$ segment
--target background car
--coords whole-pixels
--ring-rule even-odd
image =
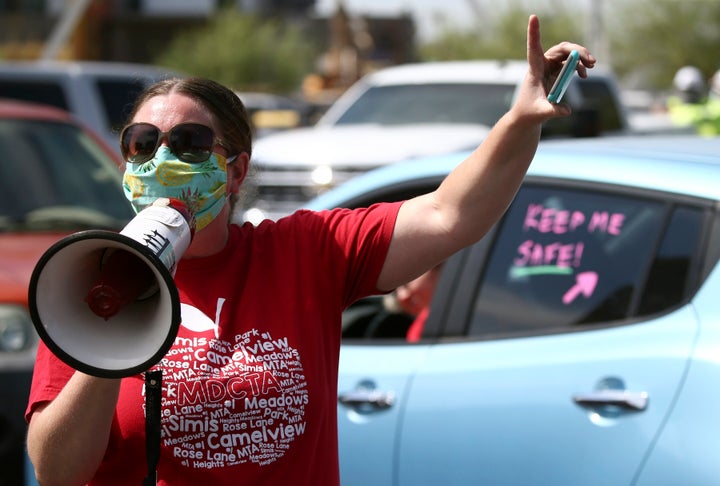
[[[340,362],[338,411],[342,485],[532,484],[599,485],[717,484],[720,470],[715,451],[720,450],[719,386],[720,296],[720,138],[664,137],[605,138],[542,142],[524,183],[503,219],[478,243],[445,262],[422,338],[417,344],[408,343],[398,320],[377,317],[387,312],[379,297],[361,300],[345,312]],[[400,200],[432,190],[468,153],[460,153],[387,166],[359,177],[305,205],[311,209],[366,206],[381,200]]]
[[[483,140],[491,126],[510,108],[527,69],[526,61],[457,61],[409,64],[386,68],[365,76],[344,93],[312,127],[284,131],[258,140],[253,151],[253,161],[259,171],[252,181],[257,189],[256,194],[247,201],[245,219],[255,221],[266,217],[276,219],[320,193],[368,170],[402,160],[472,149]],[[626,132],[629,128],[614,77],[607,71],[595,68],[588,79],[574,78],[563,100],[573,107],[573,116],[548,121],[543,130],[543,137],[595,136],[601,133]]]
[[[71,233],[85,229],[121,229],[134,215],[121,190],[120,159],[99,135],[87,128],[66,112],[52,107],[8,100],[0,100],[0,234],[0,402],[0,483],[4,486],[19,486],[23,484],[23,456],[26,428],[24,418],[38,338],[27,309],[28,285],[31,274],[39,258],[54,242]]]
[[[259,138],[273,133],[310,125],[314,123],[316,114],[320,108],[313,105],[291,97],[265,92],[249,92],[236,92],[245,106],[255,132],[255,136]]]
[[[47,104],[72,113],[86,125],[90,127],[102,136],[107,144],[119,153],[118,137],[135,99],[144,88],[155,81],[184,74],[150,65],[114,62],[70,61],[5,61],[0,64],[0,98],[9,98]]]

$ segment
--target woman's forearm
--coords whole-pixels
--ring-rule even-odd
[[[481,145],[465,160],[448,175],[435,192],[407,200],[399,210],[392,240],[384,266],[378,281],[378,289],[389,290],[414,278],[459,250],[479,240],[500,217],[514,197],[532,160],[538,144],[541,124],[515,114],[511,111],[501,118]]]
[[[40,484],[45,485],[73,485],[84,484],[92,478],[100,463],[107,447],[109,435],[120,388],[120,380],[97,378],[76,371],[58,396],[51,402],[34,413],[30,421],[27,440],[28,452]]]
[[[500,119],[481,146],[476,149],[472,154],[445,179],[434,195],[436,205],[442,212],[442,219],[452,237],[451,240],[457,249],[471,244],[480,239],[501,216],[513,199],[535,154],[540,136],[541,124],[518,116],[511,110]]]

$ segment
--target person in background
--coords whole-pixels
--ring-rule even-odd
[[[710,79],[709,86],[709,94],[706,106],[707,122],[705,127],[700,129],[700,133],[711,136],[720,134],[720,70],[717,70]]]
[[[720,100],[720,69],[718,69],[713,75],[710,80],[710,89],[709,96],[711,99]]]
[[[673,79],[673,95],[667,101],[668,112],[673,123],[681,127],[693,127],[698,134],[705,136],[714,136],[720,133],[720,99],[718,93],[720,79],[716,79],[717,73],[711,79],[709,90],[702,71],[694,66],[684,66],[677,71]]]
[[[412,281],[408,282],[397,287],[394,293],[395,299],[402,311],[413,316],[414,318],[406,334],[406,340],[409,342],[417,342],[421,339],[425,324],[430,311],[430,306],[434,292],[444,263],[440,263]]]
[[[368,295],[386,293],[426,272],[459,250],[480,240],[510,205],[536,152],[543,122],[571,113],[567,105],[547,102],[547,92],[572,49],[580,51],[579,75],[584,78],[597,61],[585,47],[566,41],[543,51],[538,17],[532,15],[527,25],[527,72],[514,105],[495,125],[481,145],[432,192],[403,202],[377,204],[368,208],[297,212],[276,222],[266,221],[258,225],[231,223],[232,202],[240,191],[251,157],[251,129],[242,103],[232,91],[212,81],[198,78],[169,80],[153,85],[141,95],[121,136],[121,148],[127,163],[122,187],[136,211],[160,197],[182,197],[196,214],[197,226],[193,241],[178,265],[175,280],[182,305],[182,323],[172,348],[158,365],[163,371],[161,443],[156,482],[162,485],[339,485],[337,429],[337,390],[342,311],[353,302]],[[97,378],[69,368],[40,343],[26,416],[29,423],[27,448],[38,478],[44,485],[139,485],[147,472],[145,457],[144,382],[141,375],[118,379]]]

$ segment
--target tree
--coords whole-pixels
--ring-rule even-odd
[[[644,85],[651,88],[671,89],[673,76],[680,67],[687,65],[697,66],[709,78],[720,66],[717,52],[720,45],[720,3],[716,0],[635,0],[631,2],[615,3],[612,15],[613,21],[609,34],[613,67],[619,77],[628,78],[639,77]]]
[[[421,46],[420,51],[422,60],[438,60],[488,58],[525,58],[524,45],[526,17],[533,11],[540,16],[544,47],[548,47],[562,40],[576,41],[591,47],[597,39],[591,39],[594,22],[602,23],[602,34],[608,47],[607,57],[599,59],[601,65],[610,66],[624,85],[669,90],[672,86],[673,76],[681,66],[690,65],[698,67],[708,78],[720,68],[717,52],[720,41],[720,2],[716,0],[593,0],[593,11],[578,10],[577,3],[559,0],[551,0],[540,5],[523,0],[514,0],[496,14],[478,21],[473,29],[458,30],[456,26],[448,25],[441,26],[442,33],[436,41]],[[602,19],[592,18],[597,12],[602,12]]]
[[[542,39],[543,45],[548,47],[563,40],[583,42],[582,23],[577,22],[576,8],[566,6],[567,2],[560,0],[554,0],[541,7],[536,5],[531,9],[525,6],[521,0],[514,0],[498,11],[498,2],[494,2],[495,14],[482,19],[478,19],[475,26],[470,29],[459,29],[455,26],[447,24],[439,26],[441,33],[436,40],[420,46],[420,56],[423,61],[442,60],[495,59],[524,59],[526,55],[526,32],[528,16],[532,13],[537,13],[541,19]]]
[[[288,93],[298,89],[305,75],[311,71],[316,50],[299,27],[287,24],[275,19],[268,19],[242,14],[231,8],[220,11],[206,26],[177,36],[163,53],[155,60],[156,64],[191,74],[211,78],[237,90]]]

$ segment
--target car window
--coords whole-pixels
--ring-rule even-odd
[[[9,98],[50,105],[67,111],[69,107],[68,103],[62,88],[57,82],[47,81],[33,81],[25,80],[19,81],[5,80],[0,82],[0,97],[5,98]]]
[[[638,310],[638,315],[647,315],[662,311],[671,306],[681,302],[690,291],[690,283],[692,258],[698,249],[703,214],[700,209],[688,207],[677,207],[672,213],[670,221],[649,273],[646,286]]]
[[[145,87],[145,83],[139,80],[123,80],[101,79],[97,81],[97,88],[101,98],[108,124],[113,132],[119,134],[127,120],[135,100]]]
[[[424,84],[371,87],[338,119],[337,124],[375,124],[388,125],[418,123],[441,123],[494,125],[505,112],[510,108],[516,86],[512,84]]]
[[[405,339],[414,318],[399,308],[389,294],[384,296],[372,296],[357,301],[344,311],[342,318],[342,340],[355,339]],[[367,192],[356,198],[349,200],[344,206],[352,208],[366,207],[378,202],[391,202],[405,200],[435,190],[441,181],[437,178],[429,178],[400,183],[384,187],[376,191]]]
[[[80,225],[95,227],[120,228],[132,217],[132,212],[120,189],[120,173],[111,160],[89,136],[75,125],[65,123],[31,120],[1,119],[0,124],[0,152],[2,159],[0,166],[0,192],[3,196],[0,200],[0,229],[33,230],[76,228]]]
[[[518,195],[498,229],[475,299],[468,333],[472,336],[527,334],[574,329],[579,325],[617,321],[635,316],[662,311],[676,305],[684,298],[691,261],[697,247],[700,233],[701,211],[690,207],[675,207],[664,201],[598,192],[525,185]],[[646,286],[649,274],[652,281]]]

